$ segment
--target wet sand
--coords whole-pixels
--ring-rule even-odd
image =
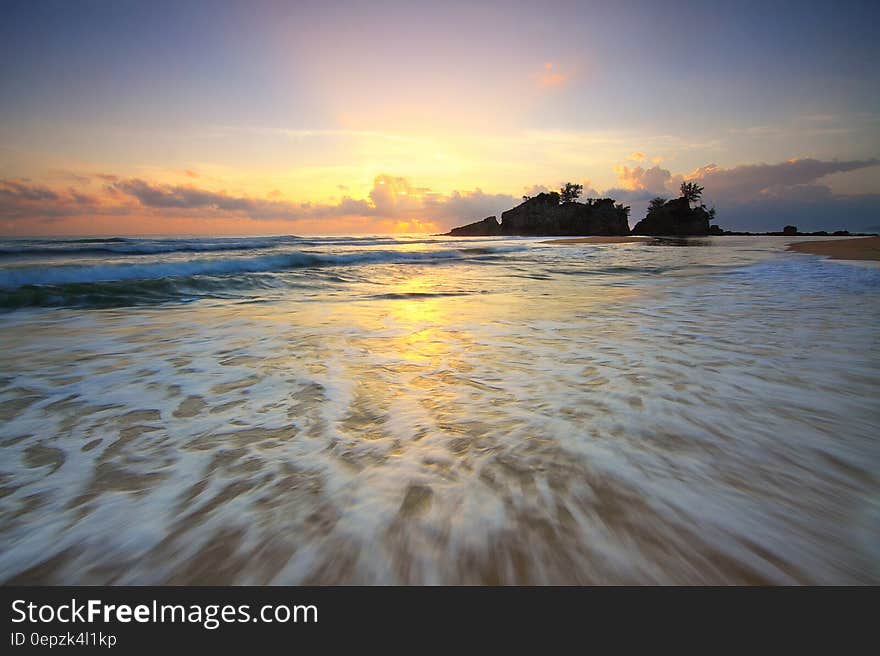
[[[816,241],[808,241],[789,244],[787,250],[803,253],[828,256],[833,259],[856,260],[867,260],[880,261],[880,237],[874,236],[872,237],[865,237]]]
[[[549,240],[540,243],[559,244],[585,244],[596,243],[600,244],[607,243],[623,243],[644,242],[652,240],[652,237],[632,236],[592,236],[588,237],[580,237]]]

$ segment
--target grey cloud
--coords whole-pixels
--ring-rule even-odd
[[[0,183],[0,202],[41,201],[51,201],[58,200],[59,197],[57,193],[43,186],[35,185],[31,184],[27,181],[13,180],[2,180]]]
[[[424,214],[426,218],[435,222],[444,227],[452,227],[459,221],[469,221],[493,215],[498,216],[502,212],[512,207],[521,200],[506,194],[486,194],[478,189],[472,192],[463,193],[455,191],[448,196],[426,198],[424,202]]]
[[[97,200],[93,197],[79,192],[72,188],[66,191],[59,192],[23,179],[13,180],[0,180],[0,217],[12,220],[19,220],[34,216],[46,219],[53,219],[80,214],[88,211]]]
[[[880,160],[875,158],[863,160],[820,160],[809,158],[773,164],[744,165],[728,169],[710,165],[700,168],[687,178],[699,181],[705,188],[705,198],[718,209],[718,223],[729,229],[757,231],[776,230],[787,224],[794,224],[804,231],[847,229],[853,231],[866,231],[878,223],[878,194],[835,195],[830,187],[820,182],[823,177],[836,173],[854,171],[880,165]]]
[[[800,159],[774,164],[762,164],[744,165],[728,169],[724,169],[711,164],[699,169],[687,177],[698,180],[705,187],[706,193],[718,202],[746,202],[769,194],[774,196],[785,195],[787,189],[792,189],[814,183],[821,178],[830,174],[857,170],[878,165],[880,160],[876,159],[840,161],[835,160],[827,161],[812,159]]]
[[[677,195],[679,185],[684,179],[697,181],[705,187],[704,200],[718,210],[718,223],[729,229],[757,231],[778,230],[787,223],[794,223],[804,230],[833,230],[837,229],[866,230],[878,224],[876,195],[835,195],[830,187],[822,183],[822,178],[832,174],[859,170],[880,165],[877,158],[858,160],[822,160],[807,158],[772,164],[750,164],[725,169],[711,163],[687,175],[675,174],[656,165],[650,169],[621,167],[616,168],[618,176],[627,188],[611,188],[604,195],[633,204],[633,219],[642,216],[650,199],[658,195],[668,197]]]
[[[143,205],[156,208],[196,209],[201,208],[214,208],[225,211],[254,211],[262,201],[257,201],[247,198],[230,196],[222,192],[212,192],[192,187],[165,185],[154,185],[140,179],[127,180],[114,182],[110,185],[116,190],[135,197]]]
[[[423,221],[432,221],[443,227],[448,227],[460,221],[499,213],[515,204],[516,200],[509,194],[487,194],[478,189],[470,192],[453,191],[450,195],[439,194],[429,189],[411,186],[406,178],[386,175],[376,177],[368,199],[354,199],[347,196],[333,204],[300,203],[230,195],[223,192],[215,192],[188,186],[152,184],[141,179],[117,180],[106,186],[113,191],[134,197],[143,206],[158,209],[174,209],[188,212],[231,213],[243,213],[255,219],[276,219],[291,220],[340,216],[361,216],[385,218],[416,218]]]

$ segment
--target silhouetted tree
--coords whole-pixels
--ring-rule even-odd
[[[694,182],[681,182],[680,191],[682,197],[688,200],[688,202],[695,202],[699,200],[705,188]]]
[[[583,188],[583,185],[567,182],[560,190],[560,203],[575,202],[582,192]]]
[[[523,194],[522,199],[524,202],[530,200],[532,197],[528,195],[524,195]]]
[[[618,203],[614,205],[616,210],[624,212],[627,217],[629,216],[631,210],[630,206],[623,205],[622,203]]]
[[[660,197],[656,197],[650,201],[649,212],[658,209],[664,205],[667,201],[667,199]]]

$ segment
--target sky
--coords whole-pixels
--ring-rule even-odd
[[[58,2],[0,0],[0,235],[341,234],[436,232],[503,212],[528,195],[572,181],[584,184],[585,196],[610,196],[632,206],[631,224],[642,218],[650,198],[675,196],[682,180],[697,180],[723,228],[772,231],[793,223],[803,229],[880,230],[880,39],[880,2],[625,2],[384,2],[84,0]]]

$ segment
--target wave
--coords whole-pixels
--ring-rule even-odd
[[[202,240],[129,240],[124,238],[71,240],[33,243],[27,242],[0,247],[0,257],[45,256],[79,256],[112,254],[117,255],[144,255],[183,252],[204,252],[256,250],[277,247],[301,240],[297,237],[281,237],[283,238],[219,240],[206,241]]]
[[[120,243],[130,241],[128,238],[118,237],[112,237],[108,238],[92,238],[66,239],[52,240],[56,243],[101,243],[105,242],[114,243]]]
[[[237,257],[142,263],[124,263],[101,265],[63,265],[48,267],[23,267],[0,269],[0,308],[79,306],[108,307],[235,296],[252,293],[255,289],[297,285],[289,280],[283,280],[272,274],[311,267],[317,268],[344,267],[373,264],[437,264],[458,260],[484,260],[492,256],[490,249],[481,249],[481,254],[469,253],[464,249],[409,252],[381,250],[330,254],[303,251],[252,257],[241,256]],[[316,284],[326,283],[324,274],[310,278]],[[498,253],[510,252],[510,248],[499,248]]]
[[[419,292],[393,293],[377,294],[368,296],[369,299],[384,300],[411,300],[465,296],[472,294],[474,292],[459,291],[454,292]]]
[[[164,239],[123,238],[123,237],[58,240],[14,240],[0,242],[0,259],[32,257],[73,257],[109,255],[126,256],[196,252],[244,251],[276,248],[281,246],[310,247],[332,247],[365,246],[392,247],[403,245],[438,244],[445,241],[441,235],[418,238],[400,238],[392,236],[379,236],[301,237],[291,236],[196,239],[168,238]],[[469,239],[457,238],[455,243],[461,245],[472,243],[487,244],[487,238],[475,238]],[[476,251],[497,250],[495,246],[485,249],[477,247]]]
[[[0,288],[16,288],[28,285],[44,285],[166,278],[202,275],[220,275],[267,272],[306,267],[355,265],[360,264],[428,263],[467,258],[477,259],[495,254],[503,254],[525,249],[522,247],[500,247],[496,249],[456,249],[421,251],[407,251],[371,250],[333,254],[305,251],[298,251],[250,257],[210,258],[181,261],[138,263],[124,263],[93,265],[73,265],[12,267],[0,270]]]
[[[26,307],[65,307],[82,306],[98,308],[106,308],[174,302],[188,302],[206,298],[236,298],[245,293],[251,298],[256,290],[271,289],[277,286],[270,277],[263,274],[251,274],[230,279],[203,277],[168,278],[45,285],[27,285],[11,290],[0,290],[0,309],[13,310]]]

